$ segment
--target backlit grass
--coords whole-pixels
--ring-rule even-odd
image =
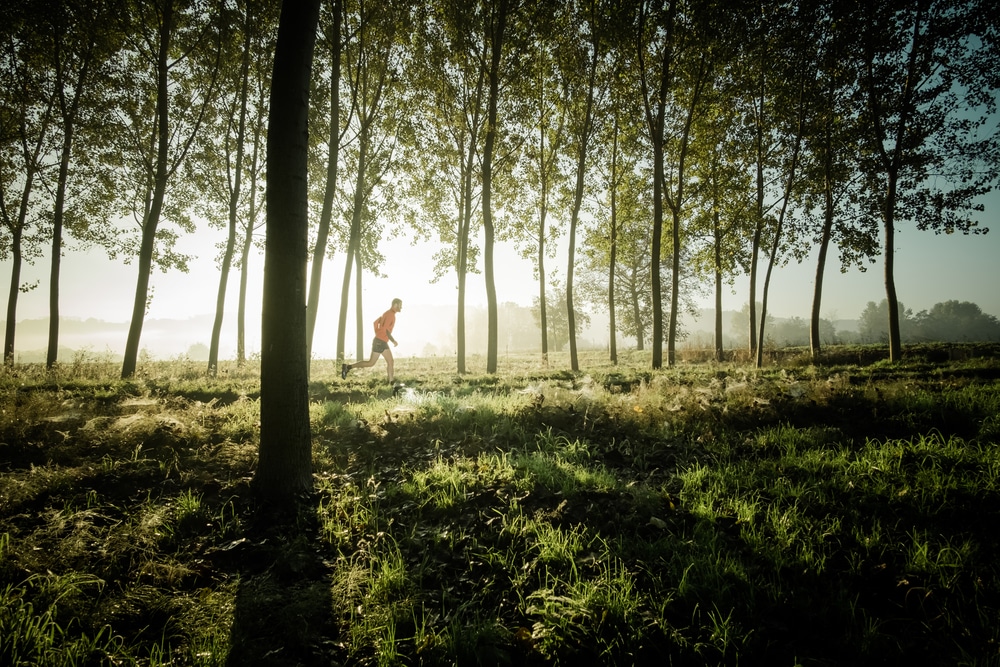
[[[0,375],[0,664],[260,665],[563,664],[1000,664],[1000,536],[1000,382],[996,350],[979,346],[955,363],[933,348],[910,348],[902,365],[868,360],[870,351],[854,349],[815,367],[789,351],[762,370],[704,360],[652,373],[642,354],[616,367],[595,354],[578,375],[563,370],[556,354],[545,369],[534,358],[506,357],[497,375],[454,375],[450,360],[399,360],[397,373],[406,386],[395,391],[373,372],[341,381],[334,365],[316,364],[310,382],[315,492],[291,517],[256,503],[249,484],[256,467],[260,388],[251,370],[221,368],[217,379],[186,362],[142,362],[138,378],[123,383],[106,361],[78,359],[54,371],[22,366]]]

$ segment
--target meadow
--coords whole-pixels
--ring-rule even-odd
[[[122,381],[113,362],[85,354],[50,371],[30,364],[0,371],[0,665],[1000,665],[1000,345],[907,346],[902,363],[890,364],[882,347],[828,348],[822,364],[812,364],[803,350],[770,351],[765,369],[684,352],[674,368],[650,371],[648,354],[632,352],[612,366],[599,352],[582,356],[579,374],[560,355],[501,358],[498,374],[486,375],[484,360],[470,359],[471,374],[457,376],[453,359],[397,359],[398,391],[385,383],[384,365],[341,379],[334,362],[314,363],[310,385],[315,486],[291,516],[255,501],[251,484],[256,465],[260,387],[256,369],[225,366],[211,379],[200,362],[143,360],[135,378]]]

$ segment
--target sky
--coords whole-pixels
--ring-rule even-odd
[[[947,300],[976,302],[985,313],[1000,317],[1000,195],[994,192],[987,200],[979,225],[993,230],[987,235],[936,235],[905,223],[897,230],[895,283],[900,302],[915,313]],[[457,299],[456,279],[452,274],[431,285],[434,243],[411,244],[405,236],[382,243],[382,251],[388,260],[384,279],[366,274],[363,281],[366,319],[374,320],[397,296],[405,301],[394,335],[400,343],[396,356],[420,355],[427,344],[454,335],[454,317],[442,317],[440,306],[454,307]],[[63,318],[97,319],[118,323],[129,323],[137,275],[137,266],[108,259],[102,250],[66,251],[62,265],[60,310]],[[194,255],[189,274],[153,272],[152,278],[153,298],[145,320],[187,319],[214,314],[219,274],[215,264],[216,246],[225,233],[205,226],[181,241],[179,250]],[[885,299],[882,256],[865,273],[855,268],[841,274],[835,254],[824,273],[823,317],[832,320],[856,320],[869,302]],[[767,311],[776,317],[809,317],[815,275],[815,252],[800,265],[792,264],[773,273]],[[520,258],[512,245],[500,242],[495,253],[498,301],[530,306],[538,289],[531,262]],[[318,358],[334,357],[343,258],[337,257],[325,263],[314,355]],[[22,284],[39,281],[38,287],[19,296],[16,321],[48,317],[49,259],[46,255],[22,270]],[[158,340],[155,326],[146,324],[140,345],[159,358],[182,355],[192,345],[210,343],[211,328],[200,325],[171,340]],[[247,353],[259,352],[260,310],[263,254],[251,256],[247,330]],[[235,273],[230,279],[220,357],[234,359],[238,279]],[[724,290],[723,310],[740,310],[749,300],[746,277]],[[469,276],[467,306],[486,306],[485,283],[482,274]],[[126,332],[120,331],[92,343],[93,352],[124,350]],[[567,250],[564,239],[554,259],[547,261],[547,271],[565,281]],[[10,260],[0,263],[0,280],[5,288],[10,286]],[[45,346],[15,339],[15,353]],[[710,293],[697,300],[706,308],[713,307]],[[607,332],[590,332],[592,339],[607,341]],[[353,288],[349,314],[354,313]]]

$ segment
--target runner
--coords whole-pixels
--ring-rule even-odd
[[[386,311],[374,322],[375,335],[372,341],[370,360],[357,362],[353,364],[342,364],[341,378],[345,380],[350,369],[373,367],[376,363],[380,355],[386,359],[388,380],[391,384],[394,380],[394,359],[389,345],[390,341],[395,347],[399,345],[392,335],[397,313],[402,310],[402,300],[398,298],[392,300],[390,309]]]

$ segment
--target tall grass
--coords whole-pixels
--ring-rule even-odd
[[[55,369],[21,368],[0,375],[0,656],[2,664],[620,664],[1000,664],[1000,569],[995,562],[1000,504],[1000,388],[995,355],[935,364],[918,355],[902,364],[831,359],[819,367],[774,351],[765,370],[705,361],[649,372],[645,356],[615,367],[595,356],[579,375],[523,357],[505,357],[497,375],[454,376],[448,360],[398,361],[405,390],[395,392],[372,373],[340,380],[335,367],[316,366],[310,382],[315,493],[294,518],[274,517],[252,495],[259,421],[259,386],[252,370],[226,368],[213,380],[188,361],[144,362],[138,378],[125,382],[99,358]]]

